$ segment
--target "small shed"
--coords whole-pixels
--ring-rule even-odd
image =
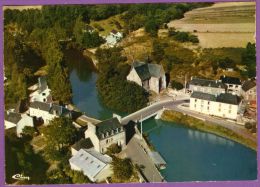
[[[157,168],[161,169],[165,169],[166,167],[166,162],[158,152],[155,152],[153,151],[148,153],[150,157],[154,163]]]

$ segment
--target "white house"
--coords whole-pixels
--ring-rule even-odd
[[[85,138],[90,138],[91,142],[93,143],[94,147],[95,150],[101,153],[105,153],[107,150],[107,148],[113,144],[117,144],[119,146],[123,149],[125,148],[126,144],[126,135],[124,127],[120,123],[116,117],[115,118],[109,119],[94,125],[90,123],[88,124],[88,128],[85,132]]]
[[[256,93],[257,93],[256,86],[256,82],[253,80],[247,80],[249,81],[245,81],[242,86],[241,93],[241,95],[244,97],[242,98],[248,101],[256,101],[257,98]]]
[[[188,90],[191,92],[201,92],[211,94],[218,94],[225,93],[226,91],[226,85],[220,81],[218,80],[212,80],[199,78],[191,77],[191,82],[190,80]]]
[[[30,116],[34,116],[39,119],[42,119],[45,125],[48,125],[50,121],[56,117],[60,117],[63,116],[72,118],[72,114],[71,111],[66,108],[62,106],[57,105],[52,103],[48,103],[36,101],[35,101],[31,103],[30,102],[29,112]]]
[[[105,181],[106,178],[111,176],[113,173],[113,171],[110,164],[112,162],[112,158],[111,157],[107,155],[103,155],[95,150],[96,149],[80,149],[76,154],[72,156],[69,160],[70,165],[72,170],[82,171],[84,175],[85,175],[93,182],[100,182]]]
[[[129,81],[132,81],[143,87],[143,88],[147,90],[151,90],[157,93],[161,93],[159,92],[166,88],[166,78],[164,70],[162,66],[162,65],[148,63],[140,62],[134,62],[132,65],[132,67],[127,77],[128,82]]]
[[[123,34],[120,32],[114,30],[113,29],[107,37],[105,37],[106,43],[106,45],[110,47],[114,47],[123,37]]]
[[[221,82],[225,84],[227,87],[227,92],[230,93],[234,93],[239,96],[241,95],[241,86],[242,84],[240,79],[236,77],[232,77],[223,75],[223,76],[220,77]]]
[[[20,114],[15,112],[9,111],[5,111],[5,129],[16,128],[16,133],[18,137],[21,137],[21,134],[25,126],[34,127],[34,122],[33,118],[29,116],[26,114]]]
[[[190,98],[190,109],[200,113],[217,116],[230,119],[236,120],[237,118],[238,113],[241,101],[241,100],[237,95],[229,93],[222,93],[218,95],[209,94],[207,93],[197,92],[193,92]]]
[[[52,91],[48,88],[48,87],[46,79],[46,77],[40,77],[38,78],[38,82],[37,84],[30,87],[30,88],[28,89],[33,91],[30,95],[30,102],[38,101],[43,102],[50,102],[52,101],[50,92]]]

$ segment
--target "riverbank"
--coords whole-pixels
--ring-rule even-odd
[[[203,121],[193,117],[185,115],[179,112],[169,110],[165,110],[160,118],[165,121],[174,122],[190,128],[210,133],[229,139],[244,145],[256,151],[257,147],[257,144],[251,140],[247,139],[242,136],[237,134],[231,130],[224,127],[218,126],[214,124],[210,123],[207,123]]]

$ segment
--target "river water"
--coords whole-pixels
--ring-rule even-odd
[[[257,178],[257,163],[256,152],[246,147],[234,142],[215,135],[194,130],[184,127],[174,123],[165,122],[161,120],[149,119],[143,123],[144,132],[148,134],[150,141],[167,162],[167,168],[161,171],[167,182],[198,181],[240,180],[253,180]],[[73,95],[73,103],[83,112],[90,116],[100,119],[104,119],[111,118],[113,111],[105,107],[101,102],[98,96],[95,84],[97,78],[97,74],[91,64],[89,59],[85,59],[78,51],[69,51],[66,53],[66,57],[70,70],[70,80],[72,85]]]

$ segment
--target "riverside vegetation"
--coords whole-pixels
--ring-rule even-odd
[[[162,115],[161,118],[162,120],[174,122],[177,124],[180,124],[186,127],[210,133],[215,134],[222,137],[227,138],[242,144],[255,150],[257,149],[257,144],[249,139],[247,139],[239,135],[233,131],[224,127],[207,122],[205,122],[196,118],[189,116],[183,114],[179,112],[169,110],[165,110]]]

